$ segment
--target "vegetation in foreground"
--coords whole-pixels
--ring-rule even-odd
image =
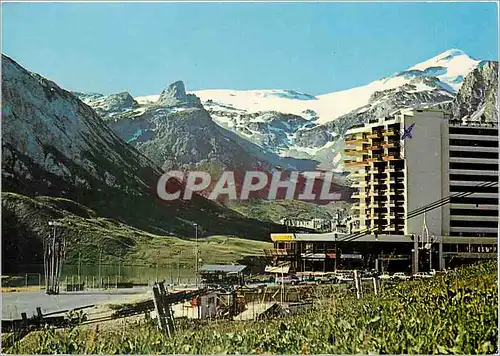
[[[471,266],[445,275],[439,275],[431,280],[409,281],[385,290],[377,297],[369,294],[359,301],[348,291],[327,296],[316,302],[312,309],[285,318],[256,322],[204,322],[184,321],[175,336],[169,339],[160,334],[150,322],[135,322],[117,330],[80,327],[60,332],[52,330],[36,335],[32,335],[6,351],[10,353],[51,354],[55,353],[156,354],[160,353],[201,354],[230,353],[255,354],[269,353],[276,354],[343,354],[366,353],[401,354],[495,354],[498,340],[497,335],[498,307],[497,265],[495,261]]]

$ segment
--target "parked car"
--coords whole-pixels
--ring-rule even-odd
[[[295,285],[300,283],[301,282],[300,278],[294,275],[288,275],[290,276],[278,277],[276,278],[275,282],[278,284],[288,284]]]
[[[431,278],[434,276],[429,273],[423,272],[417,272],[411,277],[414,279],[418,279]]]
[[[396,279],[405,280],[410,279],[410,276],[407,275],[403,272],[396,272],[395,274],[394,272],[393,278]]]
[[[381,274],[377,271],[375,270],[371,270],[367,271],[363,271],[361,275],[363,279],[364,278],[370,278],[377,277]]]
[[[393,278],[388,274],[381,274],[379,277],[379,279],[385,280],[389,280]]]
[[[343,283],[350,282],[354,280],[354,276],[353,273],[347,273],[337,272],[334,278],[336,279],[337,283]]]

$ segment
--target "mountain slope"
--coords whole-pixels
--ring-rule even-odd
[[[195,194],[191,200],[164,202],[156,197],[156,185],[162,171],[147,158],[117,137],[94,111],[72,94],[60,88],[54,83],[34,73],[30,73],[8,57],[2,55],[2,183],[3,191],[30,197],[45,195],[57,198],[66,198],[73,206],[83,205],[82,211],[92,209],[97,217],[113,219],[134,229],[145,230],[159,235],[189,237],[193,235],[193,223],[197,223],[205,235],[224,234],[265,240],[271,230],[279,230],[279,226],[244,218],[233,211]],[[21,258],[27,260],[41,258],[29,252],[27,257],[18,253],[18,244],[28,239],[28,245],[41,247],[41,239],[50,234],[48,219],[58,219],[62,217],[58,212],[43,213],[45,208],[37,204],[23,204],[27,199],[10,199],[3,205],[2,228],[4,232],[2,242],[4,259],[13,263]],[[168,188],[184,189],[180,183],[170,180]],[[79,233],[68,228],[68,234]]]
[[[272,151],[262,149],[258,141],[249,140],[241,134],[220,126],[215,122],[196,96],[186,93],[182,82],[175,82],[165,89],[160,96],[134,99],[138,106],[128,106],[117,107],[113,105],[116,95],[107,96],[85,95],[79,94],[85,102],[99,109],[103,107],[115,107],[112,112],[101,112],[102,117],[111,129],[124,140],[133,146],[165,170],[203,170],[211,173],[213,181],[205,193],[213,187],[224,170],[234,171],[237,189],[241,186],[245,172],[257,170],[266,172],[294,170],[316,170],[317,162],[295,158],[281,157]],[[262,117],[256,114],[251,124],[253,130],[264,130],[266,126],[271,130],[276,127],[286,130],[302,124],[305,120],[300,117],[275,113],[270,113]],[[351,191],[335,184],[335,190],[340,192],[344,199],[349,199]],[[264,189],[259,194],[263,198],[268,192]],[[111,103],[105,104],[108,97]]]
[[[498,62],[494,61],[486,61],[468,75],[458,93],[453,105],[452,110],[454,118],[460,120],[464,120],[487,122],[498,122]]]

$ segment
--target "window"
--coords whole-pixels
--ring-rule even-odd
[[[474,227],[493,228],[498,228],[498,222],[494,221],[475,221],[455,220],[451,220],[450,222],[450,226],[453,227]]]
[[[460,204],[467,204],[482,205],[480,204],[489,205],[498,205],[498,198],[483,198],[463,197],[451,197],[450,200],[451,203]]]
[[[492,176],[476,175],[456,174],[450,174],[450,181],[467,181],[488,182],[486,181],[498,182],[498,176]]]
[[[452,146],[465,146],[484,147],[498,147],[498,141],[469,140],[461,139],[450,139],[449,143],[451,147]]]
[[[498,211],[496,210],[491,210],[471,209],[450,209],[450,214],[452,215],[473,216],[498,216]]]
[[[481,135],[498,136],[498,129],[484,128],[461,127],[451,127],[449,128],[449,132],[450,134],[471,135]]]
[[[491,164],[471,163],[449,163],[449,168],[451,169],[472,170],[484,170],[497,171],[498,169],[498,164]]]
[[[450,188],[450,192],[465,192],[486,193],[497,193],[498,191],[499,190],[497,186],[490,187],[478,186],[463,186],[451,185]]]
[[[474,158],[497,159],[498,159],[498,152],[488,152],[468,151],[450,151],[450,157]]]

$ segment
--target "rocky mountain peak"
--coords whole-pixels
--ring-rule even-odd
[[[157,102],[158,105],[169,107],[182,106],[201,106],[201,103],[198,97],[193,94],[187,94],[184,83],[181,81],[176,81],[168,86],[167,88],[162,91],[159,98]]]
[[[457,119],[466,119],[475,121],[498,122],[498,111],[496,107],[498,95],[498,62],[494,61],[482,61],[479,66],[466,77],[462,86],[453,104],[453,116]]]

